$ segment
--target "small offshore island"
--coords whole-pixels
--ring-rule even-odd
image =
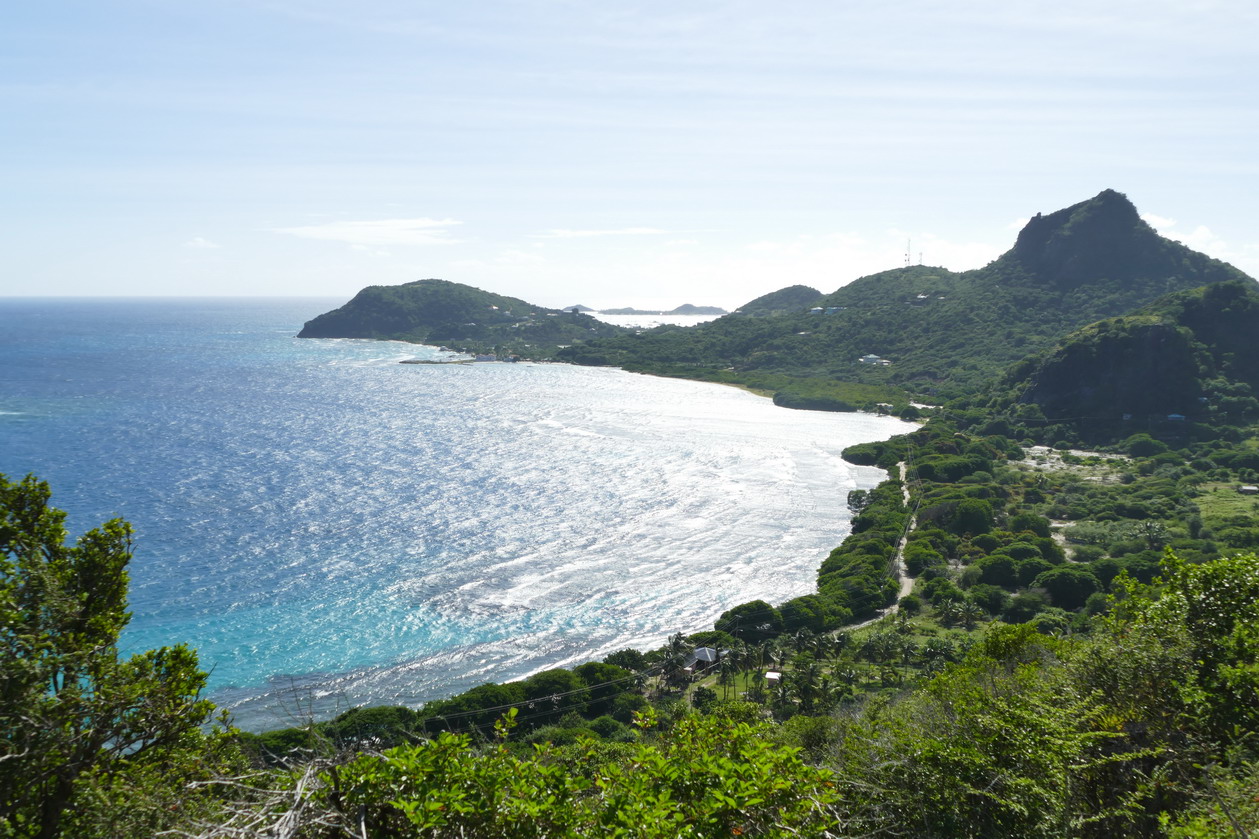
[[[3,778],[8,825],[71,824],[69,835],[555,837],[996,837],[1011,839],[1243,837],[1259,833],[1259,351],[1259,283],[1237,269],[1156,234],[1124,195],[1109,189],[1081,203],[1030,219],[1007,254],[966,273],[912,265],[861,278],[828,294],[797,284],[763,296],[705,325],[633,331],[438,279],[364,290],[344,306],[307,322],[300,337],[378,338],[740,385],[768,392],[784,407],[846,411],[875,408],[925,422],[904,435],[844,448],[845,460],[886,470],[883,483],[828,499],[853,511],[852,533],[821,562],[814,591],[777,604],[757,599],[727,609],[707,631],[674,634],[656,650],[623,649],[571,669],[555,668],[423,704],[367,707],[257,735],[211,725],[194,652],[178,646],[118,662],[130,531],[116,520],[68,549],[61,517],[36,479],[0,484],[6,512],[0,542],[16,561],[0,582],[12,610],[52,585],[73,596],[81,580],[106,580],[110,598],[62,598],[8,635],[31,662],[9,682]]]

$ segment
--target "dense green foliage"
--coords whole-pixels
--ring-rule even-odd
[[[996,627],[962,660],[917,690],[817,725],[749,723],[746,709],[718,704],[710,716],[688,716],[623,748],[591,742],[547,746],[523,755],[497,744],[479,750],[465,737],[451,735],[356,760],[326,775],[315,804],[369,835],[462,836],[660,836],[911,835],[929,837],[1099,837],[1166,834],[1175,824],[1200,825],[1212,815],[1191,807],[1205,793],[1201,765],[1219,767],[1209,784],[1245,784],[1255,769],[1244,755],[1257,720],[1255,646],[1259,639],[1259,558],[1248,556],[1197,566],[1173,562],[1158,588],[1127,584],[1119,607],[1089,640],[1056,639],[1024,627]]]
[[[80,824],[92,818],[93,805],[113,797],[128,786],[158,783],[167,787],[211,768],[205,759],[216,751],[214,737],[201,732],[214,707],[198,697],[205,681],[194,652],[182,646],[153,650],[122,659],[117,654],[117,638],[130,617],[126,610],[127,565],[131,557],[131,529],[124,521],[114,519],[80,537],[73,546],[66,545],[65,514],[49,506],[50,489],[32,476],[14,484],[0,474],[0,836],[49,837],[61,835],[66,820]],[[128,823],[161,824],[154,814],[135,806]],[[201,767],[180,766],[181,757],[201,761]]]
[[[784,314],[793,314],[816,305],[822,297],[822,293],[814,288],[802,285],[793,285],[771,292],[746,303],[739,308],[738,313],[753,316],[764,316]]]
[[[763,735],[767,725],[719,716],[686,718],[665,737],[612,750],[585,743],[569,751],[545,746],[522,760],[500,745],[477,753],[466,736],[446,734],[414,746],[401,747],[381,756],[364,756],[340,768],[319,804],[336,809],[347,825],[360,824],[371,835],[510,837],[639,837],[643,838],[820,835],[835,824],[834,806],[838,797],[828,772],[802,764],[794,750],[776,747]]]
[[[1006,431],[1049,442],[1059,439],[1110,442],[1147,430],[1178,440],[1216,438],[1220,426],[1244,426],[1259,419],[1259,358],[1247,339],[1259,329],[1259,287],[1248,281],[1215,284],[1171,295],[1123,317],[1097,322],[1066,336],[1055,348],[1015,365],[987,398],[971,400],[982,407],[985,417],[1008,416]]]
[[[447,346],[465,351],[510,353],[529,358],[550,358],[558,347],[596,337],[608,337],[624,332],[623,328],[600,322],[589,315],[534,306],[525,301],[442,280],[428,279],[396,286],[369,286],[342,307],[314,318],[303,327],[298,337],[317,338],[367,338],[400,340]]]

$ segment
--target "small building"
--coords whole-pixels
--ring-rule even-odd
[[[782,677],[782,673],[775,671],[767,671],[765,674],[765,678],[768,685],[772,687],[777,686],[781,681]]]
[[[813,307],[808,311],[812,314],[822,314],[824,311],[823,307]]]
[[[873,354],[866,354],[858,359],[859,363],[880,366],[890,366],[891,362],[888,360]]]
[[[721,654],[718,650],[708,647],[698,647],[688,655],[683,664],[683,671],[691,675],[699,675],[712,669],[718,664]]]
[[[1249,485],[1242,485],[1237,488],[1238,494],[1251,495],[1259,494],[1259,486]]]

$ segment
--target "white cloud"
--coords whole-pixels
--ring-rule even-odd
[[[1192,249],[1227,262],[1236,263],[1244,259],[1244,253],[1237,252],[1225,241],[1204,225],[1199,225],[1189,232],[1176,230],[1176,220],[1151,214],[1142,214],[1142,218],[1157,230],[1160,235],[1180,243]]]
[[[415,218],[411,219],[390,219],[363,221],[340,221],[314,225],[273,229],[273,231],[305,238],[339,242],[370,247],[386,245],[437,245],[452,244],[462,241],[451,237],[448,228],[462,223],[452,219]]]
[[[1180,243],[1192,249],[1228,263],[1253,276],[1259,276],[1259,242],[1229,242],[1204,225],[1198,225],[1188,232],[1176,230],[1177,220],[1148,213],[1140,217],[1155,228],[1160,235]]]
[[[183,247],[191,249],[218,249],[220,245],[201,236],[197,236],[183,243]]]
[[[1227,243],[1216,235],[1207,226],[1200,225],[1188,233],[1179,233],[1171,230],[1168,235],[1189,247],[1220,258],[1226,258],[1230,251]]]
[[[627,227],[629,228],[609,229],[578,230],[566,229],[553,229],[541,234],[537,234],[537,238],[554,238],[558,239],[612,236],[641,235],[663,235],[666,231],[660,229],[645,227]]]
[[[1153,214],[1147,213],[1141,215],[1141,218],[1157,230],[1161,231],[1168,228],[1176,226],[1176,220],[1160,216]]]

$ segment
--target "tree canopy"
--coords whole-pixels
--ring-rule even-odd
[[[63,817],[81,791],[84,779],[103,770],[160,761],[197,739],[214,706],[198,697],[206,681],[193,651],[183,646],[166,647],[120,658],[117,648],[119,634],[129,619],[126,602],[132,531],[127,523],[116,518],[84,534],[72,546],[66,545],[65,513],[50,506],[49,486],[31,476],[14,483],[0,474],[0,752],[4,757],[0,780],[0,825],[7,835],[49,837],[60,835]]]

